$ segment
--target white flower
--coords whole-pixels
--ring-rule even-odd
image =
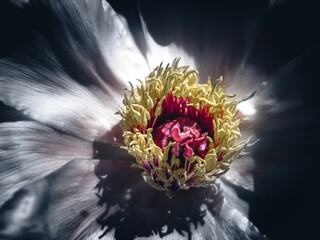
[[[212,59],[222,60],[223,53],[208,57],[205,52],[201,56],[204,61],[198,62],[198,57],[175,44],[162,46],[154,42],[142,17],[139,35],[132,35],[126,19],[115,12],[107,1],[80,0],[44,1],[12,1],[33,20],[32,36],[25,41],[19,50],[0,60],[0,99],[4,104],[14,108],[26,116],[23,121],[0,123],[0,239],[98,239],[102,237],[106,239],[158,239],[261,239],[266,238],[248,219],[249,204],[238,196],[240,190],[251,194],[255,191],[251,172],[256,165],[250,155],[234,162],[229,172],[208,188],[174,192],[172,200],[144,183],[138,170],[130,167],[132,160],[127,153],[111,145],[115,142],[121,142],[121,133],[118,126],[119,116],[114,114],[121,105],[125,88],[136,79],[144,79],[160,62],[169,63],[176,57],[181,57],[181,63],[204,69],[203,76],[212,75],[210,68]],[[260,90],[259,95],[239,107],[241,113],[254,118],[259,112],[256,105],[273,105],[277,103],[269,97],[268,92],[271,88],[263,79],[262,75],[249,66],[243,67],[245,59],[227,71],[223,71],[224,64],[216,64],[214,70],[221,71],[213,74],[225,74],[227,88],[241,97],[255,90]],[[249,126],[243,126],[246,137],[255,133]],[[259,77],[261,81],[254,81],[254,77]],[[211,46],[203,46],[204,51]]]

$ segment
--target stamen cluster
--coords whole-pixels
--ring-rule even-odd
[[[130,95],[125,97],[123,101],[124,107],[116,112],[122,116],[121,124],[123,131],[124,143],[128,153],[135,157],[136,161],[132,166],[142,169],[142,176],[151,186],[170,195],[170,190],[177,189],[187,189],[191,187],[202,187],[211,184],[220,176],[228,170],[232,161],[242,155],[247,142],[236,143],[240,137],[239,124],[244,120],[237,117],[236,107],[241,101],[234,100],[235,95],[226,94],[222,85],[222,77],[212,82],[209,77],[206,84],[198,84],[198,71],[190,70],[188,66],[178,66],[179,59],[175,59],[172,64],[165,67],[159,66],[147,76],[144,82],[140,81],[141,85],[135,88],[131,85]]]

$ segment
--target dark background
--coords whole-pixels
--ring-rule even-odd
[[[238,195],[250,202],[250,220],[265,234],[271,239],[315,239],[317,235],[318,209],[316,198],[319,190],[318,180],[319,170],[319,115],[320,47],[320,18],[319,9],[314,2],[301,0],[283,1],[275,1],[271,7],[268,1],[249,0],[205,1],[137,1],[113,1],[109,1],[115,9],[126,17],[133,32],[137,43],[143,51],[144,47],[138,12],[139,8],[152,35],[158,44],[165,45],[174,42],[184,47],[200,63],[212,52],[218,53],[218,59],[212,59],[213,70],[218,76],[240,64],[245,57],[246,64],[250,64],[274,81],[273,94],[278,101],[287,102],[293,99],[301,103],[294,107],[273,114],[266,109],[261,108],[254,127],[257,135],[261,140],[255,147],[253,154],[257,169],[254,175],[256,195],[239,190]],[[5,57],[17,49],[30,36],[30,30],[34,25],[23,10],[15,8],[3,0],[0,3],[0,56]],[[0,122],[21,120],[26,118],[12,108],[0,103]],[[282,73],[274,77],[274,73],[290,61],[291,65]]]

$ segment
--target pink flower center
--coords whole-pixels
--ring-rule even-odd
[[[162,103],[162,108],[160,116],[155,117],[155,111],[157,104],[150,112],[151,118],[148,123],[148,127],[153,127],[153,132],[152,132],[154,143],[164,151],[167,145],[171,142],[175,142],[174,147],[173,145],[168,153],[179,157],[183,164],[185,158],[191,158],[193,154],[203,158],[206,156],[209,146],[208,135],[213,139],[214,131],[212,124],[213,115],[209,113],[209,108],[201,105],[198,109],[193,106],[187,105],[191,102],[189,98],[176,97],[169,93]]]
[[[175,142],[174,146],[171,149],[171,154],[180,157],[190,158],[194,154],[200,157],[204,158],[208,150],[208,141],[207,137],[208,133],[203,133],[201,128],[196,121],[189,118],[183,117],[178,117],[175,119],[167,120],[153,131],[153,139],[156,145],[160,147],[164,151],[165,147],[171,142]]]

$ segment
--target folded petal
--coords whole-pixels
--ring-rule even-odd
[[[93,153],[92,148],[90,143],[82,141],[70,136],[65,135],[39,123],[25,121],[10,123],[0,123],[0,130],[0,205],[12,195],[19,188],[26,184],[41,178],[70,161],[71,159],[79,157],[92,157]]]
[[[90,141],[98,138],[105,134],[119,120],[114,114],[116,105],[120,103],[119,93],[104,93],[96,88],[88,88],[77,82],[67,75],[48,45],[46,41],[40,36],[36,34],[31,43],[25,45],[23,50],[17,52],[9,58],[0,60],[0,100],[9,105],[14,107],[30,117],[60,130]]]

